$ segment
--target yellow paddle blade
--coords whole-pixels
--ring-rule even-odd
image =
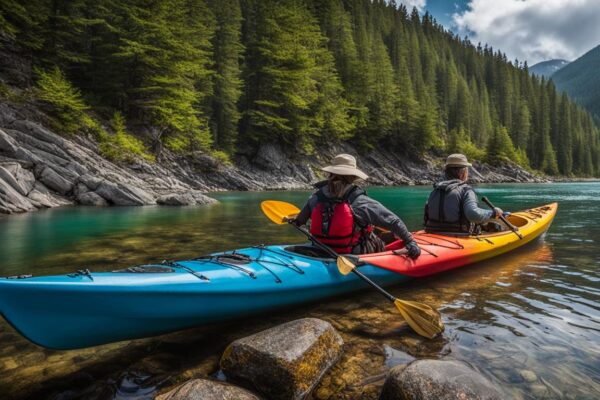
[[[264,214],[273,222],[277,224],[285,224],[290,219],[295,217],[300,211],[297,207],[292,204],[286,202],[270,200],[261,202],[261,208]]]
[[[418,334],[431,339],[435,337],[445,329],[439,313],[434,309],[427,305],[411,301],[406,301],[397,299],[393,302],[411,328]]]
[[[337,259],[336,263],[339,271],[342,275],[347,275],[351,273],[352,271],[356,266],[356,265],[352,263],[349,259],[343,256],[339,256]]]

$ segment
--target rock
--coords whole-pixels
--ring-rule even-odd
[[[327,370],[335,364],[342,354],[343,340],[330,323],[315,318],[305,318],[283,324],[235,341],[228,346],[221,359],[221,367],[226,376],[230,379],[248,384],[267,397],[274,399],[303,399],[315,387]]]
[[[13,188],[13,184],[17,181],[12,180],[11,183],[7,183],[0,175],[0,213],[10,214],[13,213],[17,213],[36,210],[35,206],[25,197]],[[11,176],[8,172],[6,171],[7,174]]]
[[[93,191],[97,190],[100,185],[103,181],[103,179],[86,174],[79,176],[78,181],[82,183],[88,188]]]
[[[159,197],[156,202],[161,205],[176,206],[181,206],[196,205],[196,200],[192,195],[185,193],[179,194],[172,194],[164,195]]]
[[[15,190],[23,196],[25,196],[28,194],[28,190],[19,183],[13,175],[4,166],[0,165],[0,179],[4,180],[5,183],[9,185]]]
[[[164,394],[157,396],[154,400],[260,400],[260,398],[248,390],[223,382],[205,379],[193,379],[178,387]]]
[[[64,178],[54,171],[51,167],[45,166],[36,166],[36,174],[38,178],[46,187],[59,193],[64,195],[70,192],[73,187],[73,183]]]
[[[529,383],[532,383],[537,381],[538,380],[537,376],[533,371],[529,370],[520,370],[519,373],[523,379]]]
[[[201,193],[196,191],[191,191],[184,193],[175,193],[161,196],[156,200],[157,204],[171,206],[181,206],[196,205],[211,204],[217,202],[216,200]]]
[[[14,157],[17,152],[18,146],[12,138],[0,128],[0,154],[10,157]]]
[[[132,186],[128,187],[124,187],[107,181],[102,181],[94,191],[111,204],[122,206],[137,206],[154,204],[156,203],[152,195],[141,189]]]
[[[405,367],[391,368],[385,383],[379,400],[426,400],[430,399],[445,400],[467,399],[482,400],[504,399],[505,397],[500,390],[487,379],[462,362],[438,360],[417,360]]]
[[[40,208],[46,208],[62,206],[72,204],[68,199],[59,197],[54,195],[40,182],[36,182],[32,191],[28,194],[28,198],[35,207]]]
[[[76,200],[79,204],[89,206],[108,206],[108,202],[101,196],[94,192],[86,192],[79,194],[76,198]]]

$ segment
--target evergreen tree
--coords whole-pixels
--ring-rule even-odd
[[[239,0],[211,0],[211,8],[215,14],[217,27],[213,41],[214,57],[214,94],[212,98],[212,130],[216,147],[230,154],[234,153],[238,129],[238,123],[241,115],[238,109],[238,101],[240,97],[242,84],[240,63],[244,47],[240,42],[242,16]]]

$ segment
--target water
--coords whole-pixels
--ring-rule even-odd
[[[556,201],[561,205],[554,223],[545,237],[514,253],[470,267],[390,289],[397,297],[425,302],[439,308],[447,328],[442,338],[428,342],[411,333],[387,303],[370,291],[324,303],[306,305],[259,318],[212,327],[199,328],[159,337],[72,351],[48,351],[25,341],[4,320],[0,321],[0,391],[2,399],[46,398],[69,399],[145,398],[156,393],[155,387],[167,387],[193,377],[218,375],[218,357],[230,341],[281,322],[308,316],[329,320],[339,330],[347,344],[345,355],[315,390],[314,398],[377,398],[387,369],[419,357],[461,359],[510,392],[513,398],[560,398],[591,399],[600,397],[600,259],[598,241],[600,237],[600,183],[567,183],[543,185],[485,185],[476,189],[504,209],[515,210]],[[260,212],[258,203],[267,198],[302,204],[309,193],[299,192],[225,193],[216,195],[222,203],[206,207],[82,208],[66,208],[0,218],[0,276],[21,273],[46,274],[70,272],[85,267],[94,271],[109,270],[133,264],[196,256],[216,251],[263,243],[287,243],[304,241],[292,228],[270,224]],[[430,189],[425,187],[372,188],[368,192],[400,215],[412,230],[420,228],[424,201]]]

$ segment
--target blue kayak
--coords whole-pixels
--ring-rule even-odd
[[[0,279],[0,312],[15,329],[32,342],[44,347],[56,349],[75,349],[123,340],[146,337],[206,324],[229,320],[301,303],[310,302],[363,288],[367,285],[353,274],[344,276],[339,273],[334,260],[326,257],[313,247],[306,245],[290,246],[258,246],[209,256],[197,259],[138,266],[111,272],[91,272],[84,270],[72,274],[40,277],[19,276]],[[365,264],[360,270],[382,286],[408,280],[410,277]]]

